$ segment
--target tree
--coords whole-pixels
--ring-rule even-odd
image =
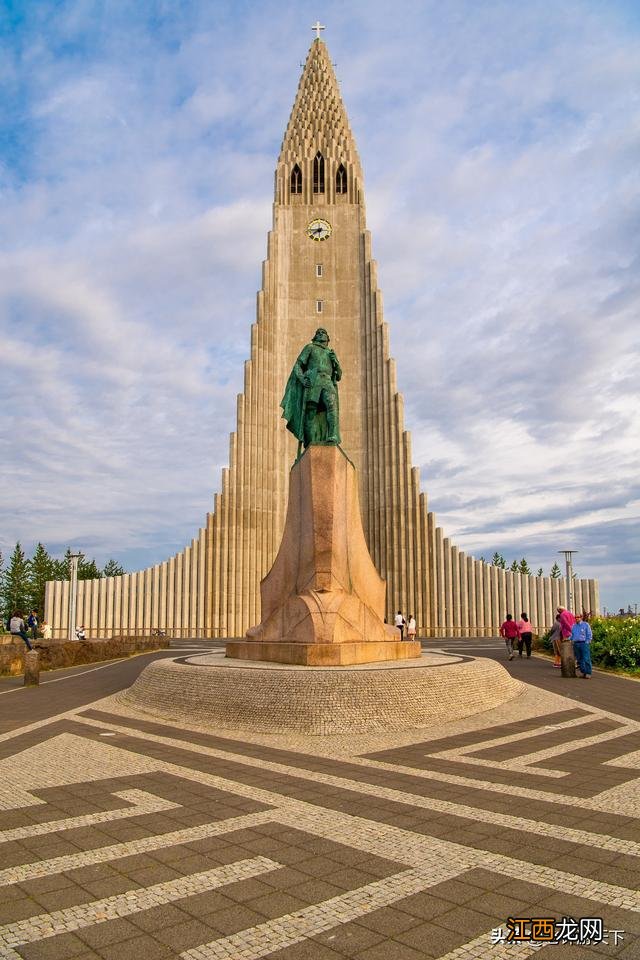
[[[102,574],[105,577],[113,577],[122,575],[126,572],[123,566],[122,566],[113,559],[108,560],[103,569]]]
[[[45,585],[47,581],[54,579],[54,562],[42,543],[38,543],[36,549],[30,562],[31,584],[30,589],[30,605],[38,611],[42,617],[44,613]]]
[[[496,551],[493,556],[492,561],[491,560],[493,566],[503,569],[506,569],[506,562],[503,556]]]
[[[519,567],[518,562],[514,559],[512,562],[511,567],[510,565],[509,570],[513,573],[519,572]]]
[[[558,579],[562,577],[561,571],[557,563],[558,562],[554,562],[550,572],[550,577],[554,579]]]
[[[102,577],[102,573],[97,566],[94,559],[90,560],[86,560],[85,558],[80,558],[78,565],[78,580],[83,580],[98,579]]]
[[[63,560],[52,560],[53,571],[53,575],[52,579],[61,580],[70,580],[71,561],[70,561],[72,550],[67,547]],[[102,573],[97,566],[94,559],[90,560],[80,557],[78,564],[78,570],[77,574],[78,580],[98,579],[102,577]]]
[[[540,568],[538,568],[536,576],[541,577],[543,577],[544,576],[543,569],[541,566]]]
[[[523,557],[520,562],[519,566],[519,570],[521,574],[526,575],[531,575],[531,570],[525,558]]]
[[[30,563],[18,541],[9,561],[9,565],[3,575],[3,600],[4,606],[3,615],[8,616],[15,611],[26,612],[31,598],[31,586]]]

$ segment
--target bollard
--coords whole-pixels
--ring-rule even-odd
[[[570,639],[563,639],[560,644],[561,668],[561,676],[568,678],[576,678],[576,667],[573,652],[573,646]]]
[[[24,661],[24,686],[31,686],[39,685],[40,668],[39,655],[38,651],[26,651]]]

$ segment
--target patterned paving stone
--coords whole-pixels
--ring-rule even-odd
[[[493,928],[506,927],[507,917],[602,918],[605,929],[623,931],[617,944],[553,945],[550,957],[636,957],[640,955],[640,719],[630,707],[622,717],[593,702],[589,706],[551,697],[548,710],[514,704],[427,736],[380,737],[364,751],[342,739],[244,737],[185,728],[128,713],[113,699],[91,705],[75,678],[75,704],[66,715],[53,703],[49,724],[43,710],[0,737],[0,956],[8,958],[66,958],[110,960],[215,960],[356,958],[370,960],[510,960],[538,955],[536,944],[492,943]]]

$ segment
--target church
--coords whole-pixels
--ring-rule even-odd
[[[410,433],[405,428],[402,396],[398,388],[366,217],[363,172],[330,57],[319,33],[308,53],[277,163],[272,227],[269,233],[242,392],[237,399],[237,425],[230,438],[229,462],[202,528],[182,552],[148,569],[122,576],[78,582],[75,623],[84,624],[88,636],[147,635],[160,630],[169,637],[238,638],[260,621],[260,581],[272,567],[285,523],[289,472],[296,457],[296,443],[281,418],[280,400],[297,355],[319,326],[326,329],[342,366],[340,421],[343,449],[357,469],[363,525],[371,557],[387,585],[387,621],[397,609],[416,617],[419,637],[496,635],[506,612],[527,611],[536,632],[542,633],[552,623],[557,604],[565,604],[566,582],[505,571],[463,553],[437,524],[412,461]],[[67,633],[70,582],[47,583],[44,617],[59,638]],[[574,580],[574,608],[596,611],[599,605],[596,580]]]

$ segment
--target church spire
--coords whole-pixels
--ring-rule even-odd
[[[352,203],[362,202],[362,173],[355,143],[326,44],[318,36],[311,44],[304,67],[280,152],[276,177],[276,203],[290,203],[293,196],[308,204],[334,203],[337,195]],[[323,162],[325,189],[319,190],[318,163]],[[320,25],[313,27],[319,31]]]

